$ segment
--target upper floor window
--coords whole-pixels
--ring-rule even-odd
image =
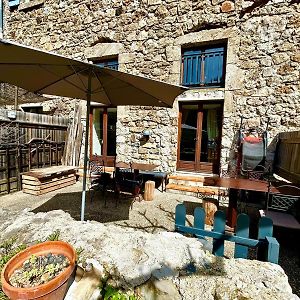
[[[182,56],[183,73],[182,76],[182,84],[186,86],[223,87],[225,82],[225,53],[226,49],[224,45],[215,46],[184,49]]]
[[[101,67],[108,68],[115,70],[118,70],[118,65],[119,67],[118,60],[117,58],[113,58],[111,59],[107,59],[94,61],[95,64]]]
[[[20,4],[20,0],[8,0],[8,3],[10,8],[18,6]]]

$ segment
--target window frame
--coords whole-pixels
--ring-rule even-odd
[[[103,68],[107,68],[115,70],[117,70],[119,69],[119,65],[118,56],[114,57],[101,59],[93,60],[93,64],[97,65],[98,66]]]
[[[182,85],[193,88],[193,87],[206,88],[223,88],[225,85],[226,65],[226,61],[227,47],[225,43],[220,43],[218,44],[209,45],[203,46],[197,46],[185,48],[182,49],[181,62],[181,66],[182,70],[181,75],[181,81]],[[207,62],[213,58],[213,63],[210,63],[209,67],[207,67]],[[217,80],[213,80],[213,76],[217,77]],[[207,74],[208,75],[212,76],[206,79]],[[188,68],[188,71],[185,70]]]

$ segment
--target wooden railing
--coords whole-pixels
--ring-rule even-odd
[[[225,227],[226,219],[224,211],[216,211],[214,218],[214,225],[212,230],[204,230],[205,218],[205,212],[203,208],[197,207],[194,212],[194,226],[186,226],[186,209],[183,203],[176,206],[175,221],[175,229],[177,232],[190,234],[204,240],[206,236],[213,238],[213,254],[217,256],[224,256],[224,240],[236,243],[235,247],[234,258],[248,258],[248,247],[252,247],[257,248],[257,259],[278,264],[279,248],[279,244],[276,239],[272,237],[273,231],[273,225],[271,219],[264,217],[260,219],[258,227],[258,235],[257,239],[249,238],[249,217],[245,214],[240,214],[237,219],[236,231],[235,234],[229,234],[225,232]]]
[[[277,145],[275,157],[275,173],[284,178],[295,183],[300,183],[300,131],[295,132],[285,132],[279,134],[279,139]]]

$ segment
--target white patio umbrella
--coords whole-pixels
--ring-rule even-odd
[[[48,52],[43,51],[6,40],[0,39],[0,82],[6,82],[21,87],[33,93],[54,95],[66,97],[82,99],[87,101],[87,110],[84,159],[83,189],[82,196],[81,220],[84,221],[84,215],[86,195],[86,179],[88,155],[88,141],[90,102],[96,102],[111,106],[126,105],[156,106],[165,107],[172,107],[174,101],[177,96],[186,90],[186,88],[114,70],[101,68],[95,65]]]

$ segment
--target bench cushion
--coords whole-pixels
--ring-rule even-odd
[[[260,215],[263,216],[270,218],[273,222],[273,225],[276,226],[293,229],[300,229],[300,224],[294,216],[290,214],[282,212],[273,211],[267,210],[269,211],[264,210],[260,210]]]

